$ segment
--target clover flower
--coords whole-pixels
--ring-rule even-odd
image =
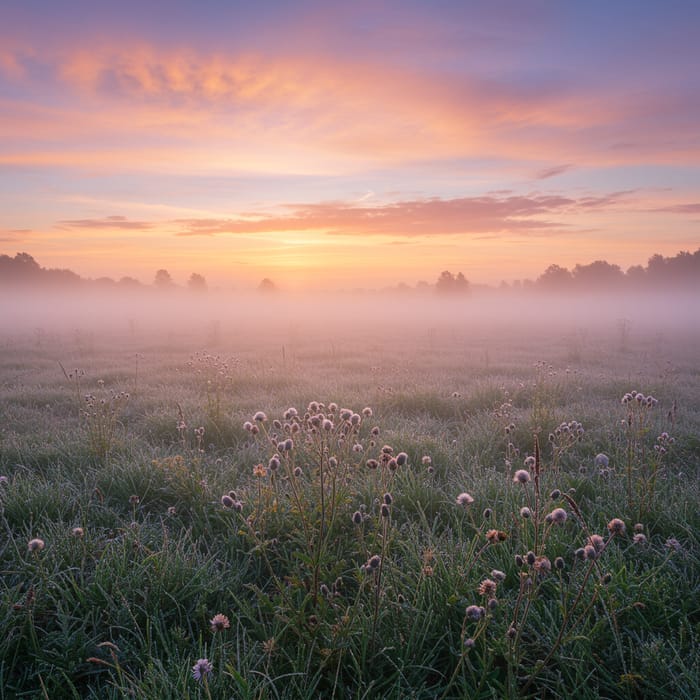
[[[199,658],[192,668],[192,675],[194,679],[199,682],[206,680],[213,670],[213,665],[207,658]]]

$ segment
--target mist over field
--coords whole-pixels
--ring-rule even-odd
[[[596,294],[577,295],[486,291],[463,298],[447,298],[429,293],[411,293],[239,294],[209,292],[198,296],[184,291],[163,294],[151,290],[119,293],[91,290],[76,292],[15,290],[0,297],[0,333],[5,338],[26,333],[72,333],[77,330],[101,334],[110,339],[154,339],[159,333],[208,346],[228,339],[249,347],[258,340],[271,339],[291,343],[304,339],[329,342],[374,336],[375,342],[389,341],[392,332],[419,338],[437,330],[454,332],[467,344],[471,339],[488,340],[489,333],[495,333],[494,339],[510,331],[514,334],[535,334],[550,338],[591,331],[625,334],[629,338],[637,334],[673,334],[690,342],[700,331],[700,309],[696,292]]]

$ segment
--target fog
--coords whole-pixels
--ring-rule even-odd
[[[4,343],[30,334],[40,338],[86,334],[107,344],[128,340],[136,342],[166,342],[210,349],[218,345],[233,349],[266,341],[286,343],[341,342],[371,337],[374,343],[391,343],[400,337],[404,343],[437,332],[449,332],[462,343],[477,337],[481,339],[538,335],[541,339],[558,338],[571,333],[617,333],[623,343],[643,334],[671,334],[683,343],[695,343],[700,333],[700,313],[697,296],[693,292],[621,294],[551,295],[530,291],[481,291],[458,297],[440,296],[433,292],[313,294],[240,294],[207,292],[198,294],[182,290],[163,292],[151,290],[109,292],[93,289],[73,292],[5,290],[0,301],[0,333]]]

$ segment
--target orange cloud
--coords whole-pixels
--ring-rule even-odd
[[[523,235],[545,232],[568,225],[545,217],[566,216],[587,209],[601,209],[618,204],[627,193],[621,192],[602,197],[584,197],[577,199],[553,195],[464,197],[451,199],[433,198],[373,206],[360,206],[356,204],[340,202],[286,205],[290,213],[278,217],[252,213],[237,219],[187,219],[174,222],[184,228],[178,236],[210,236],[218,234],[247,234],[318,230],[332,234],[352,235],[425,236],[440,234],[488,234],[517,233]]]

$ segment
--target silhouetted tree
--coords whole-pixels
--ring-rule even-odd
[[[580,288],[591,291],[613,288],[621,285],[624,281],[624,274],[618,265],[611,264],[606,261],[598,260],[586,265],[577,264],[574,268],[572,275],[577,286]]]
[[[173,281],[170,274],[167,270],[163,269],[159,269],[156,273],[154,281],[154,285],[160,289],[167,289],[173,287]]]
[[[440,294],[464,294],[469,292],[469,283],[460,271],[456,276],[446,270],[441,273],[435,285],[436,292]]]
[[[536,281],[537,286],[541,287],[548,290],[561,290],[568,289],[572,286],[573,278],[571,273],[568,269],[552,263]]]
[[[264,278],[258,286],[258,291],[262,293],[274,293],[278,291],[278,289],[274,282],[268,278]]]
[[[187,284],[190,291],[197,292],[207,292],[207,283],[205,278],[200,274],[196,273],[192,273],[189,279]]]

